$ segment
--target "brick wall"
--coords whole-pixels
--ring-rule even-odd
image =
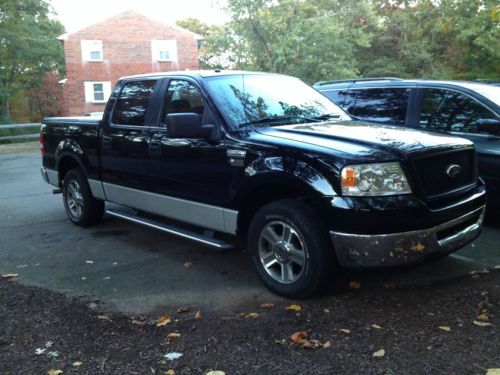
[[[106,104],[85,103],[84,81],[110,81],[113,86],[120,77],[129,75],[154,72],[190,69],[194,70],[199,69],[198,43],[193,33],[155,21],[135,12],[127,11],[109,19],[67,36],[64,42],[65,57],[67,73],[67,80],[64,86],[65,115],[76,116],[91,112],[103,111]],[[177,40],[177,62],[152,62],[151,40]],[[102,40],[103,62],[82,62],[81,40]]]

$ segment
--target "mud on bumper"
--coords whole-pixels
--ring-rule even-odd
[[[483,206],[462,216],[431,228],[421,230],[398,233],[369,235],[361,234],[344,233],[332,231],[330,233],[339,264],[346,267],[367,268],[416,264],[433,254],[448,254],[461,248],[478,237],[481,232],[485,209]]]

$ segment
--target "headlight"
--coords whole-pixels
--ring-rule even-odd
[[[391,195],[408,194],[412,192],[407,179],[399,163],[395,162],[390,163],[352,165],[342,168],[341,179],[342,194],[346,196],[368,196]]]

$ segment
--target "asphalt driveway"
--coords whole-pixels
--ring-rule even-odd
[[[221,253],[178,238],[114,218],[106,217],[100,225],[90,228],[75,227],[66,219],[60,195],[53,195],[51,187],[42,181],[39,171],[41,161],[38,152],[28,154],[0,155],[0,274],[18,273],[17,282],[63,292],[73,296],[86,296],[100,300],[110,309],[130,313],[153,313],[167,306],[195,305],[213,310],[234,310],[253,301],[280,301],[281,299],[267,291],[254,273],[244,253],[238,252]],[[407,270],[345,274],[343,280],[355,279],[367,284],[392,282],[398,285],[424,284],[437,280],[449,279],[475,271],[500,265],[500,222],[487,224],[481,237],[472,244],[445,259],[423,266]],[[336,285],[329,293],[343,293]]]

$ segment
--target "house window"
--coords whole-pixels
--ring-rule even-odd
[[[153,62],[172,61],[177,61],[177,42],[174,40],[152,40],[151,42],[152,58]]]
[[[84,82],[85,94],[85,101],[93,103],[106,103],[110,95],[111,91],[111,82]]]
[[[103,61],[102,40],[81,40],[82,60],[84,61]]]

